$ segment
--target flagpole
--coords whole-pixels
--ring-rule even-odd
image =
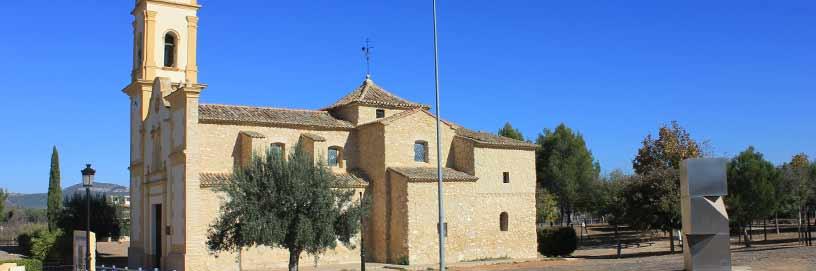
[[[439,237],[439,271],[445,271],[446,267],[445,260],[445,239],[446,232],[443,193],[442,153],[441,140],[442,140],[441,131],[440,103],[439,86],[438,40],[437,33],[437,7],[436,0],[433,0],[433,19],[434,53],[434,68],[435,90],[435,104],[436,126],[437,171],[438,191],[438,212],[439,216],[437,225]]]

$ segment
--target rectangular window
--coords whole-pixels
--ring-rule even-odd
[[[385,116],[385,110],[383,109],[376,109],[376,118],[384,118]]]
[[[510,183],[510,173],[508,172],[503,172],[503,183]]]
[[[416,141],[414,145],[414,161],[417,162],[428,162],[427,155],[427,142],[421,141]]]
[[[272,143],[270,147],[272,153],[277,155],[283,158],[284,154],[284,144],[282,143]]]
[[[338,158],[339,154],[339,150],[334,148],[330,148],[328,151],[328,164],[330,167],[334,167],[339,166],[339,162]]]

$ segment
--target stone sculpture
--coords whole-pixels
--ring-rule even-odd
[[[685,269],[689,271],[710,270],[731,270],[731,263],[729,229],[729,220],[723,198],[727,193],[726,170],[728,160],[724,158],[685,159],[681,164],[681,201],[682,223],[684,236],[683,247]]]

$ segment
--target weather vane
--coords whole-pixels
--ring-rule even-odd
[[[371,77],[370,68],[371,49],[375,47],[371,47],[369,38],[365,38],[365,45],[362,49],[365,58],[366,64],[366,79],[368,79]]]

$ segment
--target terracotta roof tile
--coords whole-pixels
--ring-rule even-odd
[[[252,131],[240,131],[240,133],[250,137],[253,138],[265,138],[265,135],[262,134],[258,132]]]
[[[321,142],[326,141],[326,138],[322,136],[316,134],[310,133],[304,133],[300,135],[302,136],[311,139],[311,140]]]
[[[344,173],[335,173],[336,177],[343,182],[347,183],[349,188],[363,188],[368,186],[368,177],[360,170],[351,170],[350,172]],[[232,177],[232,173],[218,172],[206,172],[199,175],[201,188],[209,188],[218,186],[228,181]]]
[[[207,188],[217,186],[227,181],[231,178],[232,174],[230,173],[216,173],[209,172],[205,173],[200,173],[199,180],[200,178],[200,188]]]
[[[496,135],[491,133],[473,131],[460,126],[456,131],[456,136],[458,136],[475,142],[478,146],[489,147],[510,148],[530,150],[535,150],[538,145],[527,142]]]
[[[353,169],[346,173],[339,173],[334,175],[342,181],[348,183],[349,187],[356,188],[366,188],[369,184],[368,176],[360,169]]]
[[[354,128],[352,124],[346,121],[334,118],[327,111],[285,109],[277,108],[208,104],[201,104],[199,107],[199,121],[203,123],[230,123],[266,126],[285,126],[308,127],[327,129],[349,129]]]
[[[367,105],[382,106],[387,106],[407,109],[414,108],[430,108],[426,105],[408,101],[391,93],[377,85],[371,79],[366,79],[363,84],[325,109],[330,109],[354,103],[358,103]]]
[[[406,177],[411,181],[416,182],[428,182],[437,181],[437,167],[389,167],[388,169],[396,173]],[[478,177],[449,168],[443,168],[443,175],[444,181],[474,181],[478,180]]]

